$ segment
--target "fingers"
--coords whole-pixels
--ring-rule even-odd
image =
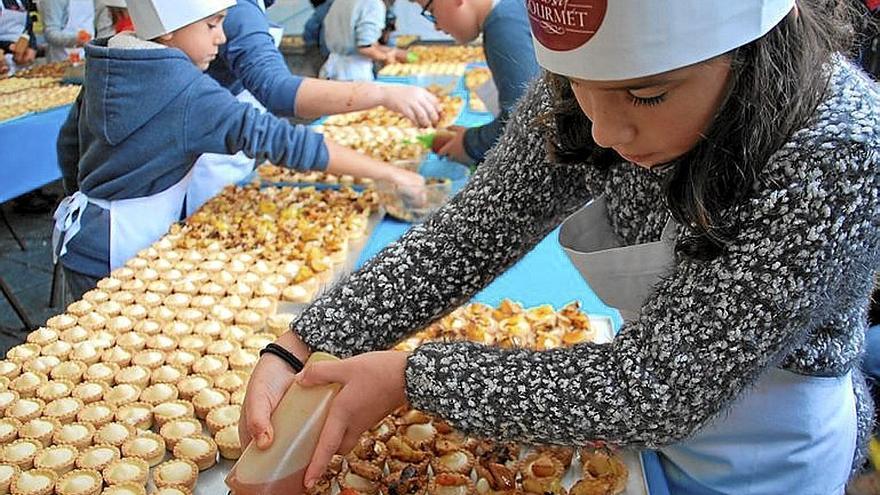
[[[296,378],[297,383],[305,387],[311,387],[333,383],[345,384],[347,381],[347,367],[345,361],[325,361],[309,363],[301,373]]]
[[[417,103],[412,108],[413,112],[416,116],[416,122],[419,126],[424,128],[432,126],[432,122],[428,112],[422,106]]]
[[[242,442],[241,445],[246,446],[253,438],[258,448],[262,449],[266,449],[271,446],[274,437],[274,433],[271,422],[271,414],[273,405],[263,390],[254,390],[249,388],[248,392],[246,395],[243,412],[244,416],[244,428],[239,427],[239,434]]]
[[[432,126],[437,123],[440,119],[440,112],[436,104],[434,104],[430,101],[423,101],[421,107],[426,113],[430,122],[426,126]]]
[[[304,477],[304,487],[311,488],[324,472],[332,457],[339,450],[346,432],[348,422],[341,411],[335,400],[327,419],[323,428],[315,451],[310,462]]]

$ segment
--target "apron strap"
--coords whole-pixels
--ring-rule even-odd
[[[110,209],[110,201],[90,198],[78,190],[72,195],[67,197],[60,203],[53,216],[55,222],[52,239],[53,253],[53,263],[57,264],[59,258],[66,254],[69,241],[79,233],[81,226],[81,218],[89,203],[106,210]]]

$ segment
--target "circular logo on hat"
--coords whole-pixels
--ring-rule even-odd
[[[557,51],[570,51],[583,45],[593,37],[603,22],[607,9],[607,0],[527,0],[527,8],[533,34],[538,41],[546,48]]]

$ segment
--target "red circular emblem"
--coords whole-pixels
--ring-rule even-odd
[[[557,51],[570,51],[583,45],[593,37],[600,27],[605,17],[607,9],[607,0],[526,0],[528,13],[533,34],[538,41],[546,48]]]

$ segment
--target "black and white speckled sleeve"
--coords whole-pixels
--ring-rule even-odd
[[[526,253],[571,212],[590,198],[585,177],[598,174],[585,166],[561,166],[547,161],[545,134],[535,131],[538,119],[549,109],[549,96],[543,83],[535,82],[508,125],[507,132],[460,194],[423,224],[414,227],[399,241],[389,246],[368,264],[311,305],[290,327],[312,348],[323,350],[343,357],[386,348],[463,303]]]
[[[421,346],[409,359],[406,375],[408,397],[414,407],[440,415],[465,431],[495,438],[540,443],[580,444],[597,438],[621,445],[657,447],[680,441],[715,416],[768,367],[780,364],[792,351],[834,319],[841,308],[851,307],[862,316],[879,256],[880,182],[875,154],[862,147],[826,142],[790,150],[772,164],[751,200],[734,211],[743,228],[728,253],[710,262],[678,261],[644,305],[639,319],[625,326],[611,345],[586,344],[569,349],[540,352],[491,348],[469,343],[429,344]]]

